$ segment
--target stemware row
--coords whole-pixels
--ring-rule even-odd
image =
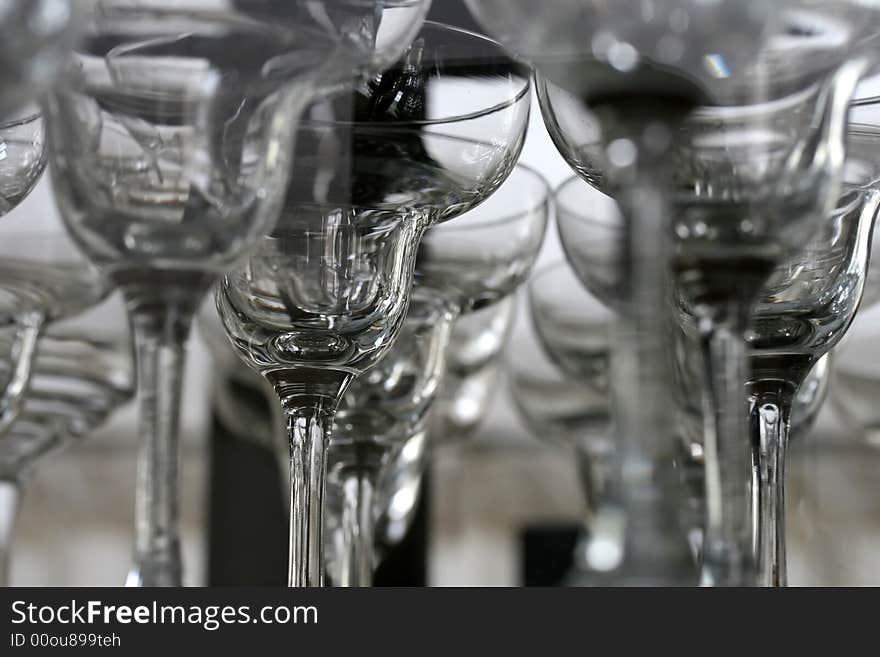
[[[114,289],[124,297],[132,334],[140,412],[133,565],[128,585],[182,585],[179,528],[179,432],[185,347],[199,307],[214,351],[230,370],[252,369],[278,397],[269,420],[254,423],[255,438],[274,452],[282,448],[289,475],[289,585],[321,586],[325,577],[347,586],[371,584],[377,543],[401,535],[412,512],[431,447],[472,434],[501,378],[499,355],[511,335],[517,292],[537,260],[552,203],[542,175],[516,164],[526,138],[533,77],[542,116],[555,145],[578,176],[555,192],[559,235],[571,269],[542,273],[530,288],[529,305],[539,345],[549,363],[508,367],[516,405],[539,434],[543,425],[575,447],[588,510],[580,569],[570,581],[626,584],[785,585],[784,454],[799,392],[822,390],[823,367],[860,307],[874,301],[868,272],[873,224],[880,204],[872,97],[850,103],[860,82],[875,70],[880,11],[857,0],[750,3],[673,0],[633,14],[633,6],[588,0],[467,0],[490,37],[426,20],[429,0],[293,0],[277,1],[41,0],[0,13],[0,117],[0,215],[12,214],[51,162],[54,194],[69,237],[9,232],[0,243],[0,312],[3,316],[0,445],[37,454],[95,425],[126,397],[72,399],[45,385],[47,357],[65,375],[100,386],[114,365],[69,370],[53,360],[54,325],[99,304]],[[813,419],[823,395],[804,396],[802,415]],[[29,104],[46,91],[42,114]],[[213,287],[215,309],[202,304]]]

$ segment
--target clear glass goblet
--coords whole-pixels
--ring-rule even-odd
[[[850,132],[846,190],[837,207],[821,225],[821,232],[808,243],[807,247],[774,270],[766,286],[760,292],[758,304],[749,310],[748,353],[753,372],[744,376],[753,397],[762,385],[778,392],[781,385],[790,395],[767,394],[761,403],[776,411],[774,431],[760,424],[756,405],[753,426],[760,427],[767,439],[761,441],[755,432],[753,487],[755,498],[750,538],[760,550],[756,555],[760,573],[765,573],[769,563],[778,563],[778,557],[759,556],[767,548],[768,517],[778,517],[779,508],[770,513],[765,505],[777,502],[782,483],[770,475],[779,466],[777,447],[787,432],[796,392],[812,367],[843,335],[860,301],[870,246],[869,237],[876,208],[876,191],[872,188],[873,172],[870,141],[860,144],[865,128],[853,126]],[[564,248],[590,290],[611,306],[617,301],[616,291],[620,275],[610,254],[623,247],[625,229],[620,219],[607,214],[595,219],[587,208],[595,193],[575,179],[563,185],[557,195],[558,220]],[[686,290],[676,289],[680,323],[691,339],[692,348],[699,340],[699,315]],[[705,467],[706,511],[708,517],[713,498],[711,466],[713,462],[704,427],[700,440],[700,458]],[[698,396],[703,385],[699,363],[699,349],[692,349],[683,358],[690,361],[691,383],[683,388]],[[699,405],[690,409],[692,415],[701,414]],[[766,490],[772,480],[773,492]],[[776,361],[784,366],[771,367]],[[775,419],[770,411],[767,420]]]
[[[270,1],[244,0],[218,7],[195,0],[104,0],[94,5],[86,36],[65,79],[54,89],[46,105],[52,135],[55,193],[66,224],[80,246],[127,299],[137,352],[141,416],[135,528],[134,568],[127,581],[132,585],[180,585],[182,581],[178,521],[178,429],[184,347],[198,304],[221,273],[234,268],[276,221],[289,168],[290,140],[302,106],[321,88],[335,88],[384,63],[385,57],[406,48],[405,38],[424,17],[425,0],[311,2],[307,0]],[[390,42],[378,36],[388,26],[399,41]]]
[[[419,301],[416,317],[411,307],[406,321],[415,325],[415,337],[404,327],[404,334],[385,357],[350,386],[335,420],[331,449],[339,499],[343,501],[337,523],[341,528],[341,581],[344,586],[368,586],[373,572],[375,534],[373,518],[387,515],[387,504],[418,501],[418,488],[402,478],[397,455],[409,463],[425,463],[412,451],[425,448],[425,441],[410,442],[428,429],[427,413],[434,402],[449,359],[452,326],[475,312],[481,312],[511,297],[528,276],[541,248],[550,211],[550,188],[539,173],[518,165],[497,192],[484,203],[459,217],[429,229],[422,238],[416,262],[414,294]],[[425,317],[425,297],[434,300],[433,317]],[[381,489],[379,482],[402,484],[401,490]],[[396,420],[391,426],[375,421],[384,417]],[[395,507],[398,517],[409,511]],[[410,369],[417,375],[400,378]]]
[[[625,584],[626,573],[612,573],[621,564],[624,548],[623,517],[619,496],[620,480],[613,432],[609,380],[609,363],[614,314],[588,293],[567,263],[555,263],[535,273],[528,285],[530,335],[510,348],[506,364],[510,395],[521,418],[531,434],[538,439],[572,452],[579,476],[585,504],[584,527],[576,547],[574,557],[575,568],[566,580],[568,584],[582,585],[614,582]]]
[[[600,181],[617,197],[629,224],[622,254],[626,274],[620,290],[631,302],[624,318],[630,329],[617,332],[636,341],[620,352],[633,355],[621,368],[628,373],[630,394],[643,401],[622,422],[634,424],[625,434],[659,445],[654,427],[671,425],[664,413],[671,405],[661,398],[670,380],[663,322],[669,277],[692,280],[703,314],[707,418],[711,460],[722,460],[725,466],[711,468],[719,501],[713,504],[707,564],[703,574],[705,583],[742,583],[751,580],[747,509],[748,454],[743,453],[744,424],[724,421],[742,401],[741,374],[745,364],[743,334],[750,293],[757,294],[769,268],[760,263],[782,259],[771,248],[781,241],[803,243],[834,199],[842,160],[842,131],[848,99],[869,61],[863,54],[866,25],[876,24],[877,11],[854,3],[766,3],[759,8],[738,3],[669,2],[645,16],[626,5],[559,0],[571,15],[561,37],[546,41],[509,21],[502,24],[526,53],[535,52],[539,96],[548,129],[569,163],[588,180]],[[503,13],[499,2],[476,0],[489,22]],[[684,213],[677,193],[697,190],[698,200]],[[690,234],[672,245],[670,226],[676,221],[675,232]],[[731,285],[731,269],[746,278],[741,286]],[[766,247],[756,256],[756,241]],[[784,233],[782,225],[799,227]]]
[[[811,370],[844,336],[863,301],[875,221],[880,208],[880,189],[878,185],[880,132],[876,126],[850,124],[847,163],[842,194],[835,209],[803,251],[775,270],[752,312],[749,333],[751,372],[747,387],[751,410],[754,480],[757,504],[756,512],[758,584],[765,586],[785,586],[787,579],[785,552],[785,453],[789,441],[795,400]]]
[[[539,347],[526,348],[520,343],[508,363],[510,391],[523,420],[535,436],[574,450],[581,468],[581,479],[587,504],[586,531],[576,550],[575,562],[578,566],[569,581],[578,585],[621,582],[627,573],[612,573],[622,556],[623,524],[619,501],[614,498],[613,484],[620,484],[614,476],[614,445],[610,436],[612,419],[609,386],[611,347],[610,333],[614,325],[611,311],[579,287],[581,282],[565,264],[550,267],[536,274],[529,286],[532,322]],[[680,513],[698,561],[701,557],[705,505],[700,408],[682,402],[677,429],[686,449],[678,458],[690,491]],[[799,389],[792,412],[792,434],[802,435],[809,431],[825,399],[829,380],[829,353],[818,360]],[[596,220],[585,232],[598,252],[607,246],[600,222]],[[683,386],[692,390],[698,381]],[[537,349],[546,357],[531,353]]]
[[[84,17],[94,0],[17,0],[10,2],[5,2],[0,10],[0,118],[7,120],[10,114],[36,98],[51,85],[59,71],[67,61],[81,29]]]
[[[379,488],[377,539],[384,546],[394,546],[404,538],[411,525],[421,497],[423,474],[429,463],[431,451],[442,445],[459,443],[475,436],[489,413],[503,382],[503,354],[514,327],[518,303],[515,293],[495,303],[457,317],[446,351],[446,370],[426,431],[413,434],[402,449],[396,452],[391,463],[386,467]]]
[[[522,147],[529,109],[529,70],[485,37],[427,22],[406,54],[386,72],[347,95],[313,107],[297,135],[296,168],[277,227],[243,269],[224,278],[217,290],[217,303],[227,334],[241,357],[273,384],[286,414],[290,446],[291,486],[290,585],[319,586],[323,579],[321,514],[327,446],[335,412],[351,381],[381,360],[403,323],[421,234],[433,223],[458,216],[490,197],[508,176]]]
[[[4,371],[0,387],[0,435],[8,428],[18,415],[26,392],[37,341],[40,334],[47,325],[80,313],[101,301],[109,292],[107,281],[96,268],[86,261],[68,237],[60,231],[20,232],[16,221],[9,220],[0,232],[0,332],[6,337],[4,350],[0,357],[11,366]]]
[[[133,355],[127,334],[111,335],[63,321],[42,335],[38,341],[28,391],[20,414],[0,440],[0,584],[8,586],[15,519],[23,487],[31,474],[45,458],[82,438],[101,424],[117,409],[130,400],[134,393],[134,368]],[[4,352],[8,347],[8,336],[0,336]]]
[[[378,508],[379,483],[389,462],[411,437],[424,432],[427,418],[438,389],[444,366],[444,349],[448,341],[455,313],[454,307],[432,290],[415,285],[413,289],[404,325],[388,353],[349,387],[335,417],[328,462],[327,499],[325,506],[325,541],[331,542],[327,567],[335,585],[346,587],[371,587],[375,565],[375,522]]]

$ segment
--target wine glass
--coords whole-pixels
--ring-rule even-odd
[[[523,144],[529,106],[529,71],[489,39],[450,27],[426,22],[407,53],[390,69],[353,93],[313,107],[297,135],[296,170],[277,226],[244,268],[223,278],[217,290],[217,305],[228,336],[241,357],[271,382],[287,415],[291,472],[290,585],[320,585],[323,579],[321,514],[328,441],[336,409],[351,381],[380,360],[403,323],[420,236],[430,224],[460,215],[488,198],[508,176]]]
[[[412,292],[406,318],[398,336],[388,353],[349,387],[335,417],[328,461],[327,500],[325,507],[325,538],[334,542],[329,552],[328,569],[335,585],[347,587],[371,586],[375,564],[374,531],[379,482],[389,462],[411,437],[425,431],[425,423],[438,389],[444,366],[444,353],[455,314],[455,308],[433,290],[416,285]]]
[[[68,237],[59,231],[21,232],[15,221],[7,221],[8,230],[0,230],[0,332],[8,338],[0,358],[10,364],[0,381],[0,436],[11,425],[20,410],[22,401],[26,393],[36,342],[42,330],[51,323],[77,314],[100,302],[109,292],[107,282],[95,268],[83,258]]]
[[[537,339],[546,358],[519,344],[507,365],[512,397],[521,416],[533,435],[575,451],[587,505],[586,532],[575,553],[580,572],[575,572],[572,582],[594,584],[598,581],[588,573],[612,571],[622,556],[622,527],[620,510],[610,483],[620,483],[614,476],[613,445],[609,436],[612,422],[609,389],[610,332],[614,325],[611,310],[581,289],[579,280],[567,265],[561,263],[538,272],[529,284],[530,315]],[[682,508],[682,516],[697,555],[701,553],[703,504],[702,448],[699,409],[682,406],[677,426],[686,451],[679,457],[685,475],[691,478],[691,492]],[[827,394],[829,378],[829,353],[819,358],[800,387],[793,406],[792,432],[801,435],[809,431]],[[611,239],[598,221],[593,221],[583,234],[600,253]],[[574,178],[572,185],[583,185]],[[582,201],[590,196],[582,193]]]
[[[434,446],[448,442],[462,441],[475,433],[486,414],[500,385],[502,352],[510,337],[517,311],[517,295],[511,295],[493,304],[474,311],[459,318],[456,323],[447,353],[447,370],[432,421],[431,441]]]
[[[517,306],[517,294],[511,294],[497,302],[457,317],[446,351],[446,368],[439,393],[432,412],[427,430],[412,435],[405,445],[394,454],[380,481],[378,499],[377,539],[384,546],[393,546],[404,538],[416,513],[421,494],[423,476],[431,451],[441,445],[461,442],[473,436],[483,422],[502,383],[502,355],[513,329]]]
[[[778,463],[777,452],[765,455],[757,447],[763,444],[763,451],[785,440],[796,392],[812,367],[842,336],[850,322],[861,297],[870,245],[869,237],[877,207],[871,141],[875,133],[866,126],[850,126],[845,191],[836,208],[821,225],[821,232],[801,251],[775,269],[750,312],[748,348],[753,372],[745,378],[754,400],[764,386],[771,389],[760,401],[768,406],[768,420],[773,419],[772,409],[777,411],[774,433],[763,427],[767,440],[755,440],[755,495],[760,504],[754,510],[761,522],[750,532],[759,547],[767,548],[767,517],[771,515],[765,506],[776,499],[782,484],[766,470]],[[557,195],[558,220],[563,246],[583,281],[600,298],[613,305],[622,272],[617,272],[613,254],[622,247],[625,231],[619,216],[605,214],[596,219],[583,208],[596,195],[575,178],[559,188]],[[677,289],[680,321],[692,341],[699,341],[699,315],[686,290]],[[691,364],[692,382],[685,389],[700,390],[700,366]],[[704,431],[700,439],[701,457],[708,469],[709,461]],[[760,557],[762,581],[767,581],[765,564],[778,558]],[[753,426],[760,427],[759,405],[753,402]],[[771,492],[766,490],[770,481],[779,486]],[[699,360],[699,350],[690,354],[690,360]],[[711,502],[711,490],[707,490],[707,507]],[[788,394],[780,395],[780,385]]]
[[[754,480],[757,491],[758,566],[759,584],[766,586],[786,586],[784,466],[795,399],[809,373],[846,333],[861,303],[872,249],[872,233],[880,205],[877,150],[880,134],[876,125],[850,124],[849,128],[847,163],[842,194],[836,208],[804,250],[775,270],[752,312],[749,340],[752,370],[747,387],[751,410]]]
[[[184,347],[197,305],[221,272],[234,268],[276,220],[288,169],[292,131],[302,106],[317,90],[336,87],[384,63],[385,57],[406,47],[406,42],[385,40],[386,26],[402,41],[421,20],[428,4],[423,0],[311,2],[307,0],[265,1],[242,0],[220,7],[193,0],[172,3],[156,0],[104,0],[94,5],[86,36],[67,75],[45,104],[53,136],[56,198],[69,231],[95,264],[99,265],[127,299],[137,352],[141,415],[135,523],[135,566],[127,581],[133,585],[179,585],[182,581],[178,532],[177,441]]]
[[[398,478],[402,473],[395,452],[406,462],[424,463],[413,451],[425,448],[425,441],[410,442],[427,430],[427,413],[434,401],[449,358],[452,326],[473,313],[478,313],[508,299],[527,278],[540,250],[549,216],[550,189],[542,176],[533,170],[519,164],[491,198],[465,214],[429,229],[420,242],[415,271],[414,299],[419,299],[415,317],[411,306],[403,331],[390,353],[349,387],[334,424],[331,445],[333,481],[341,507],[336,524],[341,527],[339,546],[341,582],[344,586],[369,586],[374,559],[374,518],[409,511],[384,505],[418,500],[418,488]],[[401,484],[409,494],[380,487],[380,482]],[[424,298],[434,300],[431,314],[426,313]]]
[[[31,474],[45,458],[85,436],[105,421],[109,415],[131,398],[134,392],[134,369],[133,356],[127,336],[110,334],[70,323],[62,322],[41,335],[37,346],[29,388],[20,414],[0,441],[0,527],[5,528],[0,534],[0,579],[5,587],[8,583],[14,523],[22,488]],[[9,348],[7,336],[0,336],[4,351]]]
[[[578,472],[585,503],[584,528],[575,550],[576,569],[566,581],[582,585],[587,583],[587,573],[609,573],[619,567],[623,554],[623,519],[617,487],[620,482],[616,467],[609,385],[609,365],[611,338],[614,324],[612,312],[588,293],[566,263],[554,263],[536,272],[528,284],[529,315],[532,331],[520,341],[511,345],[506,364],[508,390],[521,419],[531,434],[537,439],[571,452]]]
[[[645,14],[628,4],[558,0],[555,16],[537,27],[529,30],[514,17],[536,12],[524,2],[502,3],[492,0],[471,0],[480,17],[536,61],[541,80],[538,89],[548,129],[568,161],[589,180],[596,169],[604,170],[603,181],[619,200],[628,223],[622,291],[631,302],[620,335],[636,341],[620,352],[631,354],[630,362],[621,361],[630,396],[645,400],[623,419],[627,437],[651,436],[650,445],[668,442],[654,428],[670,425],[663,393],[670,379],[663,325],[668,274],[694,281],[704,314],[703,335],[707,389],[704,401],[714,496],[703,580],[707,584],[748,583],[751,579],[747,512],[748,455],[743,450],[745,427],[734,419],[743,396],[739,382],[745,363],[742,323],[747,316],[750,292],[757,293],[770,267],[781,259],[771,246],[804,241],[834,199],[842,156],[842,127],[848,99],[869,62],[861,53],[876,24],[877,11],[858,3],[764,3],[760,8],[736,2],[668,2]],[[698,201],[683,213],[677,190],[698,190]],[[650,447],[626,442],[624,458],[637,462]],[[669,227],[676,220],[675,231],[691,235],[672,250]],[[731,293],[731,269],[748,278]],[[783,234],[779,215],[787,217],[786,227],[799,226]],[[738,266],[742,259],[755,265],[749,269]],[[762,244],[761,257],[755,258],[756,242]]]
[[[79,33],[88,2],[80,0],[31,0],[5,3],[0,13],[0,118],[7,119],[8,115],[35,98],[51,84],[67,59]]]

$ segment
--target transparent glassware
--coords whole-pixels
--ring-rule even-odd
[[[757,490],[758,565],[759,583],[765,586],[785,586],[787,580],[785,550],[785,452],[789,441],[794,403],[804,381],[819,360],[833,349],[848,330],[863,299],[869,261],[872,253],[872,236],[875,220],[880,208],[880,189],[877,185],[877,146],[880,141],[880,133],[875,126],[850,124],[847,169],[843,193],[836,208],[804,250],[775,271],[753,311],[750,327],[751,376],[748,381],[754,456],[754,486]]]
[[[455,315],[455,308],[433,290],[416,285],[412,292],[404,325],[388,353],[349,387],[335,417],[328,461],[327,500],[325,506],[325,540],[333,541],[327,566],[335,585],[346,587],[371,587],[375,563],[375,524],[380,482],[389,463],[414,435],[424,432],[429,411],[436,396],[444,368],[444,354]]]
[[[406,47],[405,39],[422,21],[428,3],[424,0],[314,2],[237,0],[219,8],[194,0],[169,3],[157,0],[105,0],[93,5],[84,39],[66,76],[45,103],[52,136],[55,195],[63,217],[78,246],[102,269],[127,299],[137,351],[141,416],[135,523],[134,567],[126,582],[131,585],[180,585],[182,581],[178,520],[178,430],[181,374],[193,315],[212,284],[225,271],[234,269],[276,221],[288,173],[294,127],[304,104],[317,92],[355,83],[355,76],[370,73]],[[388,27],[395,40],[379,39]]]
[[[534,335],[528,344],[519,343],[506,364],[511,397],[526,426],[536,438],[575,452],[586,504],[585,529],[575,551],[575,567],[565,582],[571,586],[615,585],[626,581],[627,572],[615,572],[623,555],[625,520],[614,490],[620,479],[615,469],[611,400],[609,384],[613,318],[609,309],[587,293],[567,264],[556,264],[537,272],[529,286],[530,309]],[[699,407],[680,406],[677,427],[684,450],[677,458],[690,492],[681,508],[681,519],[697,560],[701,559],[704,512],[702,441]],[[825,400],[831,379],[830,353],[819,359],[798,391],[792,413],[792,435],[801,436],[809,432]],[[598,251],[606,245],[601,239],[596,241]]]
[[[0,123],[0,201],[0,217],[4,216],[16,208],[31,192],[42,176],[47,160],[45,133],[42,116],[37,108],[30,106]]]
[[[231,342],[243,360],[272,383],[286,414],[290,448],[291,483],[290,586],[320,586],[323,579],[322,503],[329,437],[336,410],[351,382],[381,359],[403,324],[421,234],[435,222],[449,220],[479,205],[493,194],[510,173],[522,147],[529,109],[530,72],[526,66],[510,58],[497,44],[485,37],[427,22],[406,54],[392,67],[351,93],[311,108],[297,135],[296,169],[277,225],[242,270],[224,277],[216,292],[218,309]]]
[[[15,519],[21,495],[28,478],[44,459],[84,438],[134,395],[134,369],[133,354],[127,334],[122,329],[115,335],[63,322],[41,336],[37,345],[28,392],[20,414],[0,441],[0,565],[0,584],[8,586]],[[9,336],[0,336],[5,352]],[[2,365],[7,368],[11,365],[4,361]]]
[[[45,327],[60,320],[76,315],[101,301],[109,292],[107,281],[80,253],[68,237],[62,231],[20,232],[16,221],[9,219],[0,233],[0,332],[5,338],[1,358],[11,365],[4,370],[0,386],[0,436],[12,424],[20,411],[26,393],[38,337]]]
[[[434,445],[429,432],[427,441],[419,437],[429,431],[428,411],[443,410],[432,408],[449,363],[455,332],[452,327],[474,313],[479,313],[509,299],[528,277],[542,244],[550,212],[550,188],[540,174],[520,164],[490,199],[462,216],[429,229],[420,242],[415,271],[414,299],[420,299],[418,310],[424,311],[425,298],[432,299],[446,312],[443,317],[412,316],[412,307],[406,319],[421,328],[422,344],[406,330],[384,358],[349,387],[334,424],[331,448],[334,486],[342,505],[337,521],[339,527],[340,580],[343,586],[370,585],[376,540],[375,519],[396,516],[398,533],[418,498],[419,471],[413,472],[412,464],[425,464],[424,451]],[[381,417],[395,418],[395,423],[382,431]],[[410,382],[400,376],[410,368],[417,374]],[[490,358],[500,349],[488,344]]]
[[[589,294],[566,263],[556,263],[537,271],[528,284],[530,334],[511,349],[505,362],[510,396],[524,424],[534,438],[571,452],[579,477],[584,499],[584,528],[574,553],[574,567],[566,582],[575,585],[626,583],[626,573],[614,572],[621,564],[624,548],[624,522],[619,496],[620,479],[614,437],[609,386],[611,347],[614,315],[608,308]]]
[[[84,17],[94,0],[29,0],[6,2],[0,11],[0,117],[7,120],[9,115],[36,98],[51,85],[67,60],[82,27]]]
[[[749,314],[747,347],[752,370],[743,378],[752,397],[755,454],[753,526],[750,532],[757,547],[756,559],[763,582],[768,580],[766,574],[777,569],[779,550],[767,545],[769,539],[775,544],[783,538],[768,539],[768,530],[775,537],[783,532],[767,518],[779,518],[779,496],[783,483],[774,474],[780,462],[776,447],[786,442],[795,394],[814,365],[832,348],[845,332],[861,299],[870,247],[869,237],[877,207],[873,179],[872,146],[863,126],[851,126],[845,190],[837,209],[829,213],[818,232],[804,249],[776,268]],[[558,220],[564,246],[572,262],[581,265],[581,277],[592,291],[607,303],[615,304],[619,277],[613,257],[606,257],[622,247],[625,229],[618,215],[608,214],[595,217],[585,207],[595,194],[576,179],[564,184],[557,194]],[[693,392],[701,388],[698,351],[692,347],[699,341],[699,314],[679,287],[678,293],[679,323],[690,338],[689,367],[691,383],[684,388]],[[781,421],[773,426],[775,433],[770,433],[757,411],[766,404],[771,421],[773,408]],[[700,457],[707,471],[710,457],[706,452],[705,429],[701,434]],[[711,504],[710,475],[706,475],[706,505]],[[759,441],[757,430],[763,431],[765,438]],[[691,406],[691,413],[698,413],[700,408]],[[774,503],[772,514],[765,506]],[[773,549],[772,557],[763,553]]]
[[[501,364],[504,347],[508,343],[515,321],[517,310],[517,295],[510,295],[498,302],[460,317],[456,323],[447,353],[447,369],[436,410],[432,417],[431,438],[432,445],[462,441],[474,436],[488,411],[500,386],[502,370]]]
[[[876,22],[876,11],[855,3],[765,3],[760,7],[738,3],[666,2],[646,14],[629,4],[557,0],[553,16],[542,19],[533,5],[472,0],[471,6],[487,25],[532,61],[539,73],[538,89],[545,120],[557,146],[576,171],[596,183],[595,170],[603,170],[602,183],[618,198],[629,225],[622,256],[627,274],[620,291],[631,300],[620,335],[634,342],[620,350],[632,354],[629,364],[621,362],[632,396],[646,401],[625,419],[634,443],[632,459],[671,438],[659,438],[653,427],[670,425],[662,395],[670,378],[663,326],[670,260],[679,258],[670,275],[681,278],[681,269],[709,290],[704,320],[708,416],[713,417],[710,461],[724,460],[724,467],[712,467],[719,502],[711,505],[710,557],[702,575],[705,584],[744,583],[752,579],[748,540],[747,488],[748,456],[742,447],[746,426],[723,421],[742,400],[741,387],[733,383],[746,365],[741,327],[749,301],[730,313],[736,299],[725,298],[723,262],[745,258],[754,264],[754,237],[798,239],[781,229],[770,199],[787,209],[789,218],[799,216],[807,234],[835,196],[842,156],[842,130],[848,98],[868,62],[861,49]],[[677,232],[708,225],[709,233],[695,233],[684,259],[674,253],[669,228],[675,219]],[[684,222],[676,193],[689,188],[699,190],[701,197]],[[767,118],[776,112],[790,120],[801,103],[803,121],[787,121],[784,130],[795,134],[778,144],[779,127]],[[748,289],[756,294],[763,280],[755,265],[749,275]],[[696,146],[681,159],[681,143]],[[695,122],[694,115],[712,115]],[[645,517],[659,516],[646,509]],[[752,225],[740,234],[740,225]]]

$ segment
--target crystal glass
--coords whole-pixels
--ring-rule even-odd
[[[773,255],[772,240],[803,241],[836,195],[846,103],[868,59],[857,55],[876,20],[876,11],[857,2],[823,3],[763,3],[670,1],[642,13],[630,4],[557,0],[552,17],[541,18],[532,4],[474,0],[470,4],[483,21],[534,62],[539,72],[539,96],[550,133],[570,164],[587,179],[596,181],[593,171],[603,170],[603,182],[619,200],[628,223],[621,292],[631,301],[619,337],[634,341],[620,352],[632,354],[620,364],[631,396],[646,400],[624,418],[624,459],[666,463],[661,454],[671,439],[655,427],[671,426],[664,394],[670,389],[665,324],[669,261],[677,258],[670,275],[694,281],[703,310],[707,424],[712,461],[725,463],[710,468],[718,501],[712,504],[704,584],[745,583],[751,580],[747,507],[748,460],[742,423],[723,421],[743,399],[739,382],[745,362],[742,322],[769,269],[755,264],[755,238],[767,246],[766,260],[777,264],[782,257]],[[749,274],[734,298],[725,282],[724,267],[744,259],[756,266],[746,269],[735,263],[731,268]],[[800,235],[782,230],[774,204],[784,208],[790,224],[799,223]],[[677,192],[697,190],[699,200],[684,214]],[[672,244],[669,225],[679,234],[704,226],[709,229]],[[645,509],[645,518],[661,515]],[[641,465],[626,470],[643,473]]]
[[[277,227],[242,269],[225,277],[217,289],[217,305],[227,333],[242,359],[271,382],[286,413],[290,447],[291,484],[290,585],[319,586],[323,580],[321,512],[329,437],[337,407],[350,383],[381,359],[403,324],[421,234],[432,224],[458,216],[489,198],[509,175],[522,146],[529,109],[529,71],[489,39],[453,28],[426,22],[406,54],[387,71],[355,91],[311,108],[297,135],[296,168]]]
[[[45,168],[47,159],[45,134],[42,116],[37,108],[29,106],[0,123],[0,216],[4,216],[17,207],[30,193],[40,179]]]
[[[134,393],[134,361],[127,334],[121,330],[115,334],[64,322],[43,334],[38,341],[28,391],[20,414],[0,441],[0,570],[0,579],[4,586],[8,585],[14,525],[22,488],[30,475],[43,459],[81,439],[105,421],[110,414],[130,399]],[[8,349],[9,336],[3,335],[0,339],[4,352]],[[3,366],[7,368],[11,365],[4,361]]]
[[[35,98],[51,84],[67,59],[82,26],[83,18],[93,0],[14,0],[4,3],[0,10],[0,117],[7,119],[9,114]]]
[[[880,204],[880,189],[877,184],[878,162],[876,154],[880,133],[875,126],[850,124],[846,174],[843,193],[836,208],[803,251],[775,270],[752,312],[749,341],[752,371],[747,386],[751,409],[752,442],[754,449],[754,485],[757,489],[758,569],[760,585],[786,586],[784,493],[785,483],[784,458],[789,439],[794,400],[804,381],[817,362],[837,344],[847,331],[861,302],[872,248],[872,232]]]
[[[423,474],[429,463],[431,451],[441,445],[459,443],[475,436],[490,410],[503,383],[503,352],[511,336],[518,306],[516,293],[510,295],[490,305],[458,316],[446,349],[446,369],[426,431],[411,436],[406,445],[395,453],[393,460],[385,469],[379,486],[377,536],[382,545],[393,546],[403,539],[410,526],[421,496]]]
[[[488,412],[501,383],[501,357],[512,332],[517,312],[517,295],[510,295],[496,303],[458,317],[447,352],[447,370],[440,393],[436,411],[432,417],[431,441],[434,446],[447,442],[461,441],[473,436]]]
[[[0,435],[9,427],[19,413],[26,392],[37,340],[42,330],[49,324],[77,314],[96,304],[105,297],[109,290],[106,281],[97,270],[85,260],[67,236],[59,231],[19,232],[17,222],[7,221],[7,229],[0,230],[0,315],[3,324],[0,333],[7,337],[1,357],[8,365],[0,382]]]
[[[444,367],[444,355],[456,309],[433,290],[415,285],[404,324],[390,352],[349,387],[334,420],[328,465],[325,538],[335,541],[328,553],[337,558],[329,558],[327,568],[337,586],[371,586],[375,562],[375,521],[380,481],[388,464],[413,436],[424,432],[428,414],[437,392]]]
[[[507,363],[511,396],[526,426],[535,437],[574,451],[586,502],[585,530],[575,550],[575,568],[567,582],[576,585],[608,585],[625,581],[626,572],[613,572],[623,555],[624,524],[615,486],[620,484],[615,466],[609,381],[613,318],[609,309],[581,288],[580,281],[566,264],[558,264],[538,272],[529,285],[530,313],[537,345],[519,343]],[[683,503],[680,515],[698,560],[701,554],[705,505],[700,407],[681,405],[677,428],[685,450],[677,457],[690,492]],[[819,359],[798,391],[793,410],[792,433],[798,436],[809,432],[828,392],[830,353]],[[599,251],[607,244],[599,238],[593,242]],[[600,225],[594,221],[589,230]]]
[[[567,263],[555,263],[536,272],[528,286],[529,312],[531,331],[508,351],[506,367],[509,392],[518,413],[532,436],[571,453],[578,472],[584,499],[584,528],[575,550],[575,569],[566,581],[582,585],[590,582],[589,574],[610,573],[620,565],[624,548],[623,517],[617,488],[620,483],[613,432],[609,382],[609,358],[614,319],[612,311],[588,293]],[[590,583],[597,584],[600,580],[594,577]]]
[[[845,190],[835,211],[829,212],[818,233],[804,249],[774,269],[755,306],[750,307],[748,345],[752,371],[744,377],[752,398],[753,426],[767,437],[760,441],[755,433],[754,488],[757,502],[752,532],[758,551],[756,555],[762,582],[769,583],[768,572],[778,572],[779,554],[767,541],[779,545],[782,529],[767,518],[779,518],[782,483],[775,474],[781,460],[775,447],[786,442],[793,403],[799,387],[814,365],[839,340],[850,323],[860,300],[870,248],[870,233],[877,208],[870,129],[854,125],[850,128]],[[620,217],[610,213],[595,217],[584,207],[596,195],[575,179],[563,185],[557,193],[558,218],[563,244],[572,263],[580,266],[579,274],[593,293],[613,305],[622,272],[617,271],[613,254],[622,247],[625,231]],[[691,348],[685,358],[698,363],[689,367],[692,381],[685,389],[700,390],[699,350],[692,348],[699,340],[699,312],[691,303],[687,289],[676,288],[680,324],[689,335]],[[704,426],[701,439],[701,458],[705,465],[706,505],[712,504],[710,464],[712,460]],[[761,419],[760,406],[767,406],[767,418]],[[774,408],[776,423],[770,428],[765,422],[773,420]],[[772,513],[766,506],[773,503]]]
[[[506,301],[527,278],[542,244],[549,215],[550,188],[539,173],[520,165],[490,199],[462,216],[429,229],[421,240],[416,263],[414,297],[419,302],[414,311],[411,305],[401,337],[387,356],[350,386],[335,420],[331,445],[333,482],[342,505],[337,522],[340,527],[340,582],[345,586],[369,586],[373,570],[375,533],[373,519],[393,512],[402,521],[410,509],[401,508],[404,502],[417,503],[419,472],[403,478],[408,463],[425,463],[414,451],[426,448],[426,441],[415,438],[427,430],[427,413],[435,399],[455,333],[451,326],[472,314]],[[425,298],[433,300],[432,316],[425,316]],[[401,485],[401,489],[382,488],[381,483]]]
[[[53,137],[54,184],[59,208],[76,242],[124,294],[129,308],[137,352],[141,416],[135,523],[134,568],[127,579],[130,585],[180,585],[182,581],[178,523],[178,430],[181,374],[192,316],[208,289],[222,272],[235,268],[276,220],[289,166],[293,129],[304,104],[321,88],[335,89],[358,74],[370,72],[407,46],[404,40],[422,20],[428,2],[421,0],[310,2],[306,0],[241,0],[216,6],[196,0],[169,3],[157,0],[102,0],[94,5],[84,40],[65,79],[52,93],[46,106]],[[395,40],[385,40],[386,27]]]

